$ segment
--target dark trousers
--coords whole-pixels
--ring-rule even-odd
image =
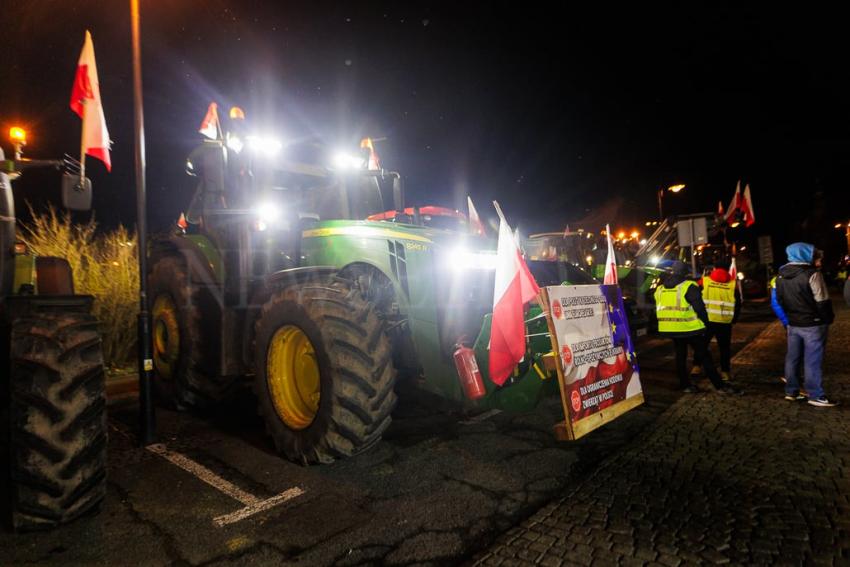
[[[687,363],[688,353],[688,346],[690,345],[694,352],[695,360],[700,360],[704,371],[714,386],[717,388],[724,386],[722,380],[714,364],[710,353],[707,348],[706,336],[703,334],[693,336],[678,338],[673,338],[676,361],[676,368],[679,381],[682,388],[688,387],[692,385],[688,373]]]
[[[720,369],[725,372],[730,373],[732,324],[709,322],[706,331],[705,338],[706,350],[710,347],[711,340],[716,337],[720,355]],[[702,361],[695,352],[694,361],[694,365],[699,366],[703,366]]]

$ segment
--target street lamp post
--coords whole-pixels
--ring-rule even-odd
[[[146,264],[147,244],[145,172],[145,147],[141,63],[139,0],[130,0],[131,29],[133,72],[136,194],[137,201],[138,249],[140,276],[139,309],[137,325],[138,337],[138,360],[140,415],[140,430],[139,441],[142,446],[150,445],[155,439],[155,416],[152,397],[152,372],[153,368],[147,293],[147,268]]]
[[[673,185],[666,188],[661,188],[657,191],[657,195],[659,212],[659,219],[662,220],[664,219],[663,212],[663,198],[665,191],[669,191],[675,193],[677,193],[687,186],[684,184],[676,184],[678,185]]]

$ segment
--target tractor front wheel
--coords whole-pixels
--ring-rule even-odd
[[[217,375],[215,363],[219,355],[217,318],[211,311],[217,308],[202,288],[190,280],[190,272],[181,258],[166,255],[155,262],[148,278],[151,301],[150,305],[152,324],[152,349],[156,392],[164,401],[173,402],[180,406],[201,406],[221,400],[230,381]]]
[[[357,289],[341,280],[326,284],[305,284],[284,289],[273,296],[264,306],[256,327],[256,368],[255,389],[261,414],[278,450],[291,460],[303,463],[326,463],[364,451],[376,443],[389,425],[396,398],[394,391],[395,371],[392,364],[390,344],[384,329],[384,322]]]

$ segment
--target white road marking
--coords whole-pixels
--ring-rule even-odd
[[[213,522],[218,528],[247,518],[255,514],[269,509],[277,505],[304,494],[303,490],[297,487],[291,488],[277,495],[265,500],[261,500],[257,497],[241,489],[232,483],[222,478],[204,466],[181,454],[168,450],[164,444],[152,444],[145,448],[153,453],[157,454],[223,493],[242,503],[245,507],[234,512],[213,518]]]
[[[247,518],[257,513],[264,511],[305,493],[302,489],[295,487],[266,500],[257,502],[256,504],[247,506],[232,513],[216,517],[212,521],[218,528]]]

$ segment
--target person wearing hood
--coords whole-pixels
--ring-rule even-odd
[[[705,340],[705,332],[710,320],[699,288],[696,282],[687,278],[689,267],[680,261],[675,261],[671,267],[670,272],[662,276],[661,284],[655,289],[655,299],[659,333],[674,340],[677,373],[683,392],[692,393],[699,391],[691,382],[687,369],[688,345],[694,350],[694,354],[702,363],[705,371],[716,391],[725,394],[737,394],[742,392],[728,383],[724,383],[714,365]]]
[[[822,362],[827,336],[828,327],[835,319],[825,280],[822,274],[816,267],[823,254],[811,244],[799,242],[789,245],[786,249],[788,263],[780,268],[776,283],[776,298],[788,318],[788,347],[785,362],[786,400],[803,400],[807,398],[800,391],[800,380],[798,374],[798,364],[803,358],[805,387],[810,405],[828,407],[837,405],[826,397],[822,385]]]
[[[731,347],[732,327],[737,320],[740,313],[742,302],[735,279],[730,275],[729,270],[730,265],[728,261],[721,261],[716,264],[709,276],[700,280],[699,285],[702,289],[702,298],[705,305],[709,320],[707,324],[705,340],[708,349],[712,339],[716,337],[720,354],[720,370],[721,378],[725,381],[730,380],[731,364]],[[692,376],[701,372],[702,361],[695,355]]]

